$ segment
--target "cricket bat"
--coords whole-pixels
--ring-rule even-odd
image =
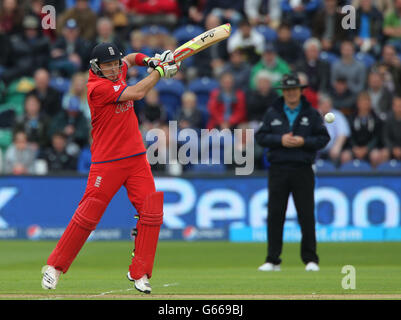
[[[227,23],[214,28],[207,31],[199,35],[177,48],[174,52],[174,57],[176,62],[179,62],[203,50],[216,43],[228,38],[231,33],[231,24]]]

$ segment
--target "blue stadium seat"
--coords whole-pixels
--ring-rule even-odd
[[[315,164],[316,166],[316,170],[319,172],[324,171],[328,172],[332,172],[337,170],[334,164],[330,161],[319,159],[318,159]]]
[[[238,29],[238,25],[234,24],[231,24],[231,34],[234,34]]]
[[[130,86],[134,85],[138,82],[142,80],[142,78],[140,77],[130,77],[127,81],[127,85]]]
[[[361,62],[362,63],[368,68],[370,68],[376,61],[374,57],[367,53],[357,52],[359,53],[356,53],[354,57],[355,57],[356,60]]]
[[[226,172],[226,168],[224,164],[220,163],[221,164],[192,164],[189,171],[195,173],[222,173]]]
[[[177,28],[173,33],[173,35],[176,39],[179,45],[180,45],[190,40],[195,37],[204,32],[204,29],[196,25],[192,25],[188,24],[190,25],[185,25]]]
[[[88,2],[89,6],[96,14],[100,14],[102,7],[102,0],[91,0],[89,1]],[[71,9],[71,8],[76,6],[76,4],[77,0],[66,0],[62,2],[65,2],[66,8]]]
[[[376,168],[378,171],[395,172],[401,172],[401,161],[394,160],[390,160],[381,164]]]
[[[149,25],[142,27],[141,30],[144,34],[169,34],[169,30],[165,27],[156,25]]]
[[[128,85],[133,85],[145,78],[145,77],[149,75],[147,72],[147,68],[139,67],[132,67],[135,68],[137,71],[138,72],[136,77],[130,77],[126,79],[128,79],[127,82]]]
[[[67,78],[59,77],[54,77],[50,79],[49,86],[57,90],[63,94],[68,92],[70,88],[71,80]]]
[[[324,60],[331,64],[338,60],[340,58],[335,54],[330,52],[322,51],[320,54],[320,59]]]
[[[295,25],[292,29],[292,38],[297,41],[301,43],[302,43],[311,37],[311,31],[308,27],[300,25]]]
[[[189,90],[195,93],[197,97],[199,107],[203,110],[206,110],[209,97],[211,91],[219,86],[219,85],[218,81],[212,78],[202,77],[204,78],[199,78],[195,79],[189,83],[188,87],[188,91]]]
[[[202,114],[202,128],[206,128],[207,124],[209,120],[210,116],[209,112],[205,109],[202,109],[200,110]]]
[[[266,41],[271,42],[276,40],[277,38],[277,32],[273,29],[265,25],[259,25],[256,27],[256,31],[260,32],[265,38]]]
[[[369,163],[366,161],[354,160],[343,164],[340,168],[341,171],[346,172],[358,172],[362,171],[366,172],[374,170],[373,169]]]
[[[180,71],[181,70],[183,69],[181,68],[195,67],[194,66],[196,62],[195,61],[195,56],[193,56],[195,55],[191,56],[182,61],[181,62],[180,69],[181,67]]]
[[[207,150],[202,150],[202,142],[207,144],[210,160],[210,164],[213,159],[221,162],[219,163],[224,163],[224,157],[226,152],[230,150],[227,145],[233,146],[234,142],[234,136],[227,136],[221,133],[220,131],[215,134],[210,134],[208,137],[204,136],[200,136],[198,143],[200,152]]]
[[[168,114],[170,119],[176,115],[178,109],[181,104],[181,96],[185,91],[185,87],[183,83],[179,80],[173,79],[162,79],[156,84],[155,88],[159,93],[160,101],[167,109]]]

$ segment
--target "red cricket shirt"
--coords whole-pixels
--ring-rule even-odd
[[[147,152],[143,143],[142,136],[139,130],[138,121],[134,109],[134,105],[133,101],[119,102],[119,99],[124,90],[128,87],[125,81],[128,69],[127,63],[123,62],[121,80],[114,82],[110,80],[96,76],[91,69],[89,72],[89,77],[87,85],[87,97],[91,115],[92,133],[93,142],[91,147],[92,163],[99,163],[119,160]]]

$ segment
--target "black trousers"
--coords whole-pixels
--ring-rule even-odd
[[[272,165],[269,170],[268,189],[269,194],[268,201],[267,235],[268,243],[268,253],[266,261],[275,264],[281,264],[280,256],[282,251],[283,239],[283,231],[287,206],[290,194],[292,193],[297,214],[298,221],[300,225],[302,235],[301,246],[301,258],[304,263],[313,262],[319,263],[319,259],[316,252],[315,218],[314,213],[315,204],[314,199],[315,176],[311,166],[307,165],[299,167],[287,167]]]

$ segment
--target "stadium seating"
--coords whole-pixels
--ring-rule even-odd
[[[338,60],[340,58],[335,54],[330,52],[322,51],[320,54],[320,59],[324,60],[331,64]]]
[[[141,31],[145,34],[169,34],[169,32],[167,28],[162,26],[154,25],[148,25],[143,27],[142,26]]]
[[[388,161],[379,165],[379,166],[375,169],[379,171],[394,172],[400,172],[401,170],[401,161],[393,160],[389,160],[391,161]]]
[[[138,78],[142,79],[149,75],[147,71],[147,68],[145,67],[146,68],[142,67],[137,67],[138,73]]]
[[[0,128],[11,128],[15,122],[16,112],[14,109],[14,106],[11,104],[3,104],[5,105],[0,105]]]
[[[334,164],[330,161],[319,159],[318,159],[315,164],[317,172],[324,172],[322,171],[329,172],[333,172],[337,170]]]
[[[198,144],[200,153],[208,152],[209,156],[209,162],[215,161],[220,161],[220,163],[225,163],[225,152],[230,152],[228,147],[227,149],[227,144],[233,145],[234,141],[234,137],[225,135],[220,133],[214,134],[213,133],[208,136],[200,136]],[[205,143],[205,148],[204,146]]]
[[[129,39],[129,34],[134,26],[142,31],[145,37],[144,42],[136,50],[150,56],[175,46],[168,40],[175,40],[178,46],[194,38],[206,30],[205,21],[197,23],[185,16],[178,14],[178,20],[176,24],[153,22],[159,19],[146,19],[143,24],[136,20],[136,15],[126,9],[121,14],[111,18],[116,25],[115,36],[128,53],[135,52]],[[161,79],[155,87],[160,97],[160,102],[163,106],[163,113],[167,113],[167,120],[176,119],[177,113],[181,107],[182,94],[187,90],[193,92],[197,97],[197,107],[202,114],[203,123],[201,129],[206,128],[210,115],[207,108],[211,91],[219,87],[218,77],[210,77],[195,78],[204,62],[212,59],[207,53],[193,56],[183,60],[179,75],[171,79]],[[25,76],[10,79],[11,82],[1,88],[1,78],[13,65],[0,65],[0,148],[4,149],[11,143],[14,121],[23,115],[25,96],[35,85],[34,79],[29,76],[28,69]],[[317,160],[314,168],[319,172],[351,173],[386,172],[401,172],[401,161],[389,161],[374,168],[367,162],[355,160],[340,166],[328,160]],[[315,36],[312,32],[314,25],[300,18],[295,16],[287,21],[287,17],[292,17],[288,11],[290,7],[290,0],[283,1],[279,3],[284,10],[279,23],[287,22],[291,28],[291,37],[301,46],[308,39]],[[60,92],[61,96],[69,92],[71,85],[71,76],[78,71],[86,71],[88,65],[81,70],[72,69],[65,73],[59,73],[51,67],[59,60],[50,57],[48,66],[51,76],[49,85]],[[360,47],[356,45],[354,58],[369,69],[383,58],[378,50],[374,55],[361,51]],[[274,43],[278,38],[278,33],[276,29],[265,23],[259,23],[252,28],[264,36],[264,43]],[[127,85],[134,85],[148,76],[147,67],[137,67],[138,73],[129,72]],[[341,58],[337,50],[340,43],[335,43],[333,52],[325,51],[320,52],[320,58],[331,65]],[[102,9],[103,0],[88,0],[89,6],[99,17],[106,13]],[[51,1],[57,3],[64,3],[57,12],[76,6],[77,0]],[[256,160],[262,169],[268,169],[270,165],[265,152],[263,157],[259,156]],[[240,23],[223,17],[222,23],[231,22],[232,36],[239,30]],[[145,104],[145,99],[135,101],[136,111],[140,114]],[[214,172],[215,167],[201,165],[194,171]],[[218,51],[220,56],[223,60],[228,58],[227,46],[224,51],[221,46]],[[44,32],[44,36],[51,36],[51,41],[59,40],[60,34]],[[151,35],[162,35],[174,38],[164,41],[164,37],[157,37],[151,40]],[[260,60],[252,59],[249,62],[252,68]],[[27,4],[24,11],[29,12],[32,8]],[[124,5],[131,1],[125,0],[119,0]],[[397,56],[401,59],[401,53],[398,48]],[[320,14],[311,12],[311,17]]]
[[[301,43],[302,43],[311,37],[311,31],[308,27],[300,25],[297,25],[292,28],[292,38],[297,41]]]
[[[98,14],[100,14],[102,7],[102,0],[90,0],[89,3],[90,8],[95,12]],[[75,0],[65,0],[66,7],[69,9],[75,6],[77,1]]]
[[[195,55],[194,55],[192,56],[191,56],[182,61],[181,60],[181,64],[180,66],[181,70],[184,68],[193,67],[195,64]]]
[[[231,34],[234,34],[238,29],[238,25],[232,24],[231,25]]]
[[[358,62],[359,61],[364,64],[366,68],[370,68],[376,61],[374,57],[367,53],[366,53],[359,52],[355,54],[355,58]]]
[[[179,45],[180,45],[190,40],[195,37],[204,32],[204,29],[199,26],[195,25],[183,25],[185,26],[178,27],[173,33],[173,35],[176,39]]]
[[[59,91],[63,94],[68,92],[70,88],[71,80],[67,78],[59,77],[54,77],[50,79],[49,86]]]
[[[174,118],[177,112],[178,108],[181,104],[181,96],[185,91],[185,87],[183,83],[179,80],[173,79],[161,79],[155,87],[159,93],[160,100],[167,109],[167,113],[170,119]]]
[[[265,37],[266,41],[271,42],[276,40],[277,38],[277,32],[273,29],[265,25],[258,25],[255,30],[259,32]]]
[[[3,149],[4,153],[6,151],[7,147],[11,144],[13,136],[13,132],[11,128],[0,128],[0,149]]]
[[[210,92],[219,86],[218,81],[212,78],[202,77],[204,78],[199,78],[194,80],[190,82],[187,89],[195,93],[197,97],[199,107],[203,110],[206,110]]]
[[[193,164],[190,169],[190,172],[195,173],[203,173],[201,174],[210,173],[222,173],[226,172],[226,168],[224,164],[220,163],[221,164]]]
[[[340,168],[341,171],[346,172],[368,172],[372,171],[372,167],[371,166],[367,161],[354,160],[343,164]]]
[[[208,111],[207,112],[206,108],[200,108],[200,110],[202,114],[202,128],[206,128],[207,124],[209,120],[210,115]]]

